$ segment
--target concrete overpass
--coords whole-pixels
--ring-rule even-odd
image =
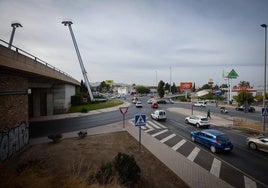
[[[71,104],[71,96],[76,94],[76,92],[80,85],[80,82],[76,80],[67,74],[34,56],[14,46],[8,49],[8,43],[0,39],[0,115],[0,129],[6,127],[12,127],[21,122],[28,122],[30,117],[52,115],[66,112]]]

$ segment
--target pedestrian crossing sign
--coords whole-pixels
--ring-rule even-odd
[[[262,116],[268,116],[268,108],[262,108]]]
[[[145,126],[146,124],[146,115],[144,114],[136,114],[135,117],[135,126]]]

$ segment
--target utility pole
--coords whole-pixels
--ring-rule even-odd
[[[64,26],[68,26],[68,27],[70,31],[71,35],[74,45],[78,58],[82,72],[89,94],[91,102],[92,101],[94,100],[91,90],[89,81],[88,80],[87,73],[83,64],[81,56],[79,51],[78,46],[76,42],[76,40],[73,32],[72,29],[71,25],[73,24],[72,21],[62,21],[62,24],[64,24]]]
[[[16,28],[18,27],[22,27],[22,25],[21,24],[17,22],[13,22],[11,25],[12,29],[13,27],[12,31],[9,43],[9,48],[11,48],[13,41],[14,36]]]
[[[170,65],[170,86],[169,91],[171,94],[171,87],[172,75],[172,70]]]
[[[264,60],[264,86],[263,101],[263,108],[267,107],[266,106],[266,63],[267,63],[266,61],[267,57],[266,52],[267,54],[267,26],[266,24],[262,24],[261,27],[263,27],[265,30],[265,40],[264,38],[265,45]],[[263,116],[263,135],[265,135],[265,116]]]

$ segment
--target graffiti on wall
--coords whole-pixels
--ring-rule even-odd
[[[8,129],[0,130],[0,160],[2,161],[13,155],[17,152],[27,144],[29,143],[29,126],[27,122],[22,122],[22,123],[10,129]]]

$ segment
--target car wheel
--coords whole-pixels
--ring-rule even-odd
[[[189,120],[187,119],[184,121],[188,124],[189,124]]]
[[[196,125],[198,129],[200,126],[200,124],[198,123]]]
[[[216,148],[214,146],[210,146],[210,149],[212,153],[216,153]]]
[[[255,143],[251,142],[249,144],[249,148],[253,150],[257,150],[257,145]]]
[[[195,137],[193,136],[191,136],[191,139],[194,143],[195,141]]]

